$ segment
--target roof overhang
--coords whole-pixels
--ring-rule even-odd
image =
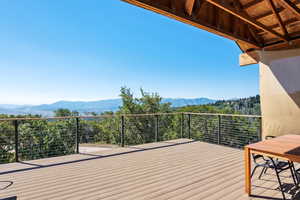
[[[257,50],[262,50],[269,51],[296,48],[300,48],[300,2],[297,0],[213,0],[122,0],[129,3],[155,12],[171,18],[196,27],[210,32],[232,40],[236,41],[242,51],[247,53]]]

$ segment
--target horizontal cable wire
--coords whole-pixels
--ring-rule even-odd
[[[64,117],[42,118],[22,118],[0,119],[0,163],[7,163],[16,161],[17,157],[22,161],[66,155],[77,153],[78,145],[83,146],[122,145],[122,133],[124,133],[124,145],[135,145],[184,138],[188,138],[200,141],[229,146],[236,148],[243,148],[245,145],[256,142],[261,140],[261,116],[240,115],[197,113],[155,113],[153,114],[133,114],[117,115]],[[16,136],[16,124],[17,126],[17,139]],[[124,126],[124,132],[121,131]]]

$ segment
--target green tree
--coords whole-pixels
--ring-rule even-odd
[[[150,93],[146,92],[142,89],[140,89],[141,97],[139,98],[135,98],[131,90],[132,89],[130,89],[126,87],[122,87],[120,92],[122,93],[120,95],[122,99],[122,105],[119,112],[123,114],[144,114],[163,113],[172,112],[171,105],[170,103],[162,103],[162,97],[160,97],[158,93]]]
[[[159,138],[162,140],[167,138],[170,139],[176,138],[178,136],[177,132],[172,128],[179,124],[178,120],[174,122],[175,116],[165,116],[145,115],[136,117],[129,115],[126,119],[126,144],[138,144],[151,142],[155,142],[155,130],[156,126],[155,124],[158,116],[159,124]],[[171,103],[162,103],[162,98],[157,93],[153,93],[145,92],[142,88],[140,91],[141,95],[140,99],[135,97],[130,89],[122,86],[120,96],[121,96],[123,104],[120,108],[119,113],[124,114],[144,114],[167,113],[172,113]]]
[[[68,109],[64,109],[62,108],[54,111],[55,117],[64,117],[73,116],[77,116],[80,114],[76,111],[71,111]]]

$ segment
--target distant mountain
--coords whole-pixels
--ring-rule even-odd
[[[14,109],[26,106],[30,106],[28,105],[21,105],[7,104],[0,104],[0,108],[5,109]]]
[[[161,102],[166,103],[171,103],[172,107],[180,107],[192,105],[202,105],[207,104],[214,103],[217,101],[215,100],[214,100],[206,98],[198,98],[192,99],[178,98],[174,99],[170,98],[166,98]]]
[[[90,101],[86,102],[82,101],[59,101],[52,104],[45,104],[33,106],[29,105],[18,105],[0,104],[0,114],[10,114],[14,115],[21,114],[39,114],[45,116],[52,116],[54,111],[58,109],[63,108],[68,109],[73,111],[77,111],[82,114],[93,112],[99,113],[107,111],[117,111],[122,104],[122,99],[109,99],[111,100]],[[204,98],[187,99],[181,98],[176,99],[168,98],[163,99],[163,103],[171,103],[172,107],[179,107],[191,105],[200,105],[214,103],[217,101],[215,100]]]

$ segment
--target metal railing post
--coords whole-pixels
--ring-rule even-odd
[[[191,139],[191,114],[188,114],[188,139]]]
[[[158,142],[159,126],[159,115],[155,115],[155,142]]]
[[[260,119],[260,128],[258,137],[260,138],[258,138],[260,142],[261,141],[263,140],[262,134],[263,136],[263,122],[262,117],[258,118]]]
[[[208,130],[208,125],[207,118],[209,117],[205,117],[205,133],[207,137],[209,135]]]
[[[18,120],[16,120],[14,121],[15,133],[15,161],[18,162],[19,162],[19,131],[18,127],[19,125]]]
[[[218,115],[218,144],[221,144],[221,115]]]
[[[183,138],[184,128],[184,113],[181,113],[181,123],[180,121],[181,125],[181,138]]]
[[[79,128],[80,130],[79,123],[79,119],[77,116],[76,121],[76,132],[75,139],[76,153],[79,154],[79,148],[80,140],[79,131],[80,131]]]
[[[124,147],[125,145],[125,118],[123,114],[121,117],[121,147]]]

